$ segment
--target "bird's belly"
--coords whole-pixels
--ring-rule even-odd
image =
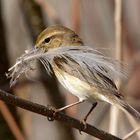
[[[78,97],[80,101],[81,100],[88,100],[92,102],[96,100],[102,100],[101,97],[102,99],[101,95],[102,96],[97,90],[95,87],[91,86],[87,83],[83,81],[82,81],[79,79],[66,73],[67,72],[62,72],[61,70],[61,73],[57,71],[56,70],[55,74],[61,84],[67,89],[74,95]]]
[[[87,91],[91,90],[90,89],[90,86],[87,84],[83,82],[77,78],[75,78],[75,77],[68,74],[64,72],[63,75],[57,74],[56,75],[60,83],[68,90],[74,95],[76,96],[81,100],[85,100],[87,97]]]

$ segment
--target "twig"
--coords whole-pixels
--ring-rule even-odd
[[[125,136],[124,135],[123,140],[126,140],[131,137],[136,133],[139,131],[140,131],[140,127],[138,128],[137,128],[129,133]]]
[[[115,12],[114,16],[115,26],[115,33],[116,49],[116,56],[117,58],[121,63],[123,55],[122,40],[122,20],[121,22],[122,18],[122,0],[115,0]],[[114,134],[117,134],[118,120],[118,118],[120,110],[118,108],[111,106],[111,111],[110,118],[111,116],[110,123],[110,132]],[[118,83],[118,87],[119,87],[121,82],[119,79]]]
[[[71,22],[73,30],[78,33],[79,33],[80,25],[80,1],[78,0],[71,0],[71,10],[72,8],[71,12],[71,16],[72,20],[71,18],[72,24]]]
[[[116,48],[116,54],[117,60],[118,58],[121,62],[122,60],[123,55],[122,40],[122,0],[115,0],[115,34]]]
[[[25,140],[25,139],[19,128],[16,123],[12,115],[4,102],[0,101],[0,110],[4,117],[4,118],[6,121],[9,127],[16,139],[17,140]]]
[[[39,104],[28,101],[29,100],[22,99],[17,96],[11,94],[7,92],[0,90],[0,99],[10,104],[15,105],[22,108],[33,112],[39,114],[43,115],[47,117],[52,117],[54,112],[51,108],[50,110],[50,106],[47,107]],[[87,125],[86,129],[81,129],[83,128],[83,124],[78,120],[68,116],[61,112],[57,112],[54,118],[54,119],[64,123],[74,128],[81,130],[86,133],[96,137],[102,140],[121,140],[121,139],[108,133],[98,129],[93,126],[92,126],[88,124]]]
[[[123,47],[122,42],[123,44],[122,35],[122,0],[115,0],[115,9],[116,7],[115,12],[115,29],[116,29],[115,31],[116,35],[115,33],[116,47],[116,55],[117,59],[121,62],[123,59],[123,53],[124,55],[123,51]],[[131,117],[130,118],[128,114],[127,116],[130,123],[133,128],[136,126],[135,121],[132,120]],[[120,87],[121,82],[119,79],[118,84]],[[115,115],[118,116],[119,111],[119,109]],[[114,124],[112,125],[115,126]],[[117,125],[117,121],[116,123]],[[117,126],[116,124],[116,128]],[[117,127],[116,129],[117,131]]]

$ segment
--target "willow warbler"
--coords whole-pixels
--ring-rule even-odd
[[[115,76],[126,74],[118,70],[115,65],[118,64],[116,61],[103,55],[98,51],[89,47],[85,46],[83,42],[77,34],[73,31],[67,28],[62,26],[57,25],[55,26],[51,26],[44,30],[38,37],[35,46],[35,51],[27,52],[21,57],[13,67],[8,70],[14,72],[10,72],[9,77],[12,77],[12,81],[15,81],[16,78],[27,69],[24,64],[31,62],[31,60],[35,55],[37,50],[44,50],[43,55],[39,54],[35,56],[39,58],[45,67],[47,71],[53,71],[59,82],[68,90],[74,95],[78,97],[79,100],[76,102],[56,110],[56,112],[61,111],[72,106],[79,104],[85,101],[88,101],[92,103],[92,107],[87,114],[84,119],[85,122],[90,113],[97,104],[98,101],[104,101],[116,106],[125,111],[130,113],[133,116],[139,121],[140,119],[140,113],[138,112],[127,103],[125,101],[123,95],[122,96],[115,84]],[[50,65],[52,69],[48,69]]]
[[[82,68],[80,64],[75,59],[70,57],[71,56],[66,56],[64,57],[54,57],[53,62],[54,63],[50,63],[53,70],[59,82],[74,95],[78,97],[79,101],[58,109],[58,111],[61,111],[74,105],[81,103],[85,101],[90,101],[93,105],[92,107],[86,116],[84,120],[86,121],[87,117],[92,110],[97,104],[97,101],[104,101],[109,103],[129,112],[131,114],[138,120],[140,119],[140,114],[134,109],[124,101],[124,97],[120,94],[113,80],[109,74],[111,73],[108,69],[105,62],[101,62],[103,64],[98,66],[98,69],[89,67],[86,63],[84,68]],[[49,51],[53,48],[56,48],[68,46],[77,46],[77,53],[82,53],[80,54],[84,56],[86,52],[86,45],[85,48],[85,52],[80,51],[80,47],[84,46],[83,42],[75,32],[67,28],[62,26],[57,25],[55,26],[51,26],[44,30],[38,37],[35,46],[39,48],[44,48],[46,52],[47,51]],[[97,54],[101,56],[102,58],[102,54]],[[104,60],[102,61],[106,61],[108,60]],[[89,63],[93,63],[95,62],[91,62]],[[97,70],[100,69],[99,71]]]

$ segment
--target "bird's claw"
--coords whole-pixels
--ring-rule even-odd
[[[81,131],[86,129],[87,128],[87,124],[85,119],[81,119],[83,120],[80,120],[80,124],[82,124],[81,129],[79,131],[80,134],[82,134]]]
[[[52,115],[52,116],[47,117],[48,119],[48,121],[54,121],[57,110],[56,108],[52,106],[48,106],[48,109],[53,112]]]

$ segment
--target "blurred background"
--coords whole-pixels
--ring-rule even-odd
[[[133,1],[131,0],[60,0],[0,0],[0,89],[7,91],[26,99],[44,105],[52,105],[58,108],[76,101],[77,99],[62,88],[55,78],[50,78],[46,73],[42,66],[39,63],[37,70],[30,75],[31,80],[26,78],[23,76],[15,87],[10,88],[9,81],[5,76],[5,72],[7,72],[8,68],[14,64],[17,57],[24,53],[25,50],[33,47],[35,43],[36,38],[41,31],[50,25],[60,24],[68,27],[77,32],[84,41],[86,45],[100,50],[107,55],[115,58],[129,65],[130,72],[128,80],[124,82],[119,81],[119,84],[127,101],[136,109],[140,111],[140,46],[140,28],[139,30],[140,22],[140,1],[138,0]],[[95,140],[95,138],[83,133],[80,136],[79,131],[70,128],[58,122],[49,122],[46,117],[6,104],[0,101],[0,140],[77,140]],[[106,103],[99,103],[99,104],[89,117],[88,123],[117,136],[121,138],[131,131],[138,127],[138,125],[132,118],[132,117]],[[82,119],[89,109],[91,105],[87,103],[82,104],[71,108],[66,111],[67,114],[78,119]],[[140,133],[139,132],[129,139],[136,140],[140,139]]]

